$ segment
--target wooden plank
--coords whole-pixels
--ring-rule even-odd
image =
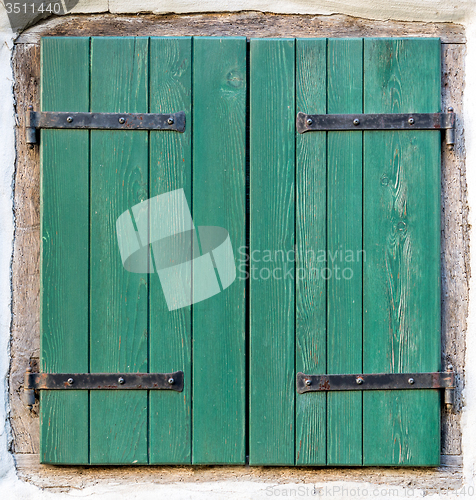
[[[44,130],[41,135],[41,238],[42,246],[41,269],[41,339],[40,367],[43,372],[88,371],[88,315],[89,187],[89,137],[87,131],[69,130]],[[41,105],[43,111],[89,111],[89,38],[43,38],[41,49]],[[42,391],[40,407],[40,459],[42,463],[88,464],[88,391]]]
[[[125,211],[148,198],[148,131],[91,131],[91,242],[90,293],[91,307],[90,330],[90,372],[148,372],[148,275],[128,272],[123,267],[116,236],[116,220]],[[97,38],[91,39],[91,112],[148,112],[148,39],[140,38]],[[90,396],[90,463],[148,463],[147,423],[148,396],[146,391],[117,392],[107,391],[93,391]]]
[[[364,143],[364,248],[366,257],[364,275],[364,372],[388,372],[437,371],[440,367],[440,137],[438,131],[365,132]],[[379,391],[364,394],[364,465],[438,465],[440,441],[439,392],[429,391]],[[437,112],[440,106],[440,44],[438,39],[399,39],[377,40],[365,40],[365,80],[364,97],[366,113]]]
[[[175,464],[191,462],[191,306],[169,311],[164,296],[159,278],[156,274],[150,276],[150,371],[159,373],[183,370],[185,378],[184,391],[180,393],[169,391],[151,391],[149,395],[150,447],[150,463],[164,463]],[[179,189],[183,189],[191,207],[191,145],[192,131],[191,108],[192,91],[191,82],[192,66],[191,51],[192,39],[188,37],[174,38],[150,38],[150,84],[149,91],[150,99],[149,110],[153,113],[169,113],[181,111],[186,112],[186,129],[184,133],[150,132],[150,164],[149,181],[151,198],[158,195]]]
[[[327,299],[327,373],[359,373],[362,368],[362,261],[359,257],[362,246],[362,132],[328,132],[327,223],[328,290]],[[361,113],[363,108],[362,95],[362,59],[363,41],[359,39],[328,39],[328,78],[327,85],[328,113]],[[359,465],[362,459],[362,394],[358,392],[332,393],[327,394],[327,464],[332,465]]]
[[[194,38],[193,117],[194,128],[193,151],[193,218],[196,226],[219,226],[228,230],[235,255],[245,242],[246,84],[246,38],[204,38]],[[244,463],[245,459],[245,281],[237,276],[233,284],[211,298],[193,305],[193,463]],[[202,249],[207,244],[199,232]]]
[[[326,373],[326,282],[323,274],[326,266],[326,218],[327,214],[326,199],[327,188],[326,183],[326,132],[297,134],[296,139],[296,283],[295,287],[296,301],[296,371],[311,374]],[[327,106],[327,80],[326,73],[327,39],[296,39],[296,113],[300,112],[325,115]],[[296,465],[326,465],[326,393],[308,393],[296,395]]]
[[[252,256],[250,264],[250,405],[249,428],[249,462],[254,465],[290,465],[295,463],[294,397],[295,393],[294,278],[295,212],[295,139],[295,44],[294,39],[252,39],[250,43],[250,252]]]
[[[31,44],[38,43],[40,36],[128,36],[211,36],[284,37],[315,37],[316,35],[324,37],[440,37],[443,43],[454,44],[466,44],[466,38],[464,25],[446,22],[434,23],[426,22],[364,19],[343,15],[300,15],[253,12],[230,13],[225,12],[159,16],[153,15],[139,15],[109,14],[89,16],[69,14],[68,18],[53,17],[28,28],[15,40],[15,44]]]

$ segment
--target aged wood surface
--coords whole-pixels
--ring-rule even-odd
[[[33,358],[35,368],[39,369],[38,365],[40,344],[40,173],[39,148],[30,149],[24,141],[25,135],[24,115],[30,103],[39,109],[40,56],[40,45],[16,46],[13,62],[16,76],[15,91],[17,122],[16,139],[17,151],[14,200],[15,230],[14,252],[12,263],[12,330],[10,380],[10,410],[13,439],[12,448],[23,453],[39,453],[39,428],[38,405],[34,405],[33,412],[27,410],[21,400],[21,390],[23,386],[23,375],[30,358]]]
[[[295,217],[296,259],[295,291],[296,299],[295,326],[296,330],[295,354],[296,372],[311,374],[326,373],[326,310],[327,290],[326,281],[321,277],[328,263],[318,258],[327,247],[326,228],[327,215],[326,174],[326,132],[317,132],[310,134],[296,134],[296,160],[295,171],[296,193],[296,213]],[[296,43],[296,112],[315,113],[325,113],[327,105],[326,57],[327,51],[327,39],[298,39]],[[295,424],[296,428],[295,461],[297,465],[318,464],[326,464],[326,430],[327,396],[324,392],[311,394],[296,394]],[[307,272],[301,275],[300,268]]]
[[[452,106],[456,114],[456,151],[450,152],[443,147],[441,180],[441,317],[442,367],[452,364],[456,371],[456,384],[455,405],[452,411],[444,410],[442,420],[442,454],[461,455],[461,430],[460,423],[462,407],[463,373],[465,350],[465,337],[467,329],[468,293],[470,274],[469,255],[468,217],[465,152],[463,129],[462,105],[464,88],[464,60],[466,53],[466,45],[450,45],[442,46],[442,109]]]
[[[359,256],[362,244],[362,133],[350,131],[328,133],[327,144],[328,163],[327,174],[327,248],[328,266],[331,276],[327,283],[327,373],[360,373],[362,369],[362,260]],[[361,113],[363,109],[362,87],[364,78],[362,65],[363,39],[329,39],[327,65],[327,113]],[[329,392],[327,396],[327,464],[332,465],[360,465],[362,461],[362,392]],[[350,252],[352,262],[344,261]]]
[[[30,357],[36,365],[39,353],[39,149],[29,149],[25,143],[24,114],[29,103],[38,109],[39,63],[39,38],[41,34],[138,34],[145,25],[144,34],[177,35],[190,34],[240,34],[248,36],[363,36],[410,35],[442,37],[442,102],[444,106],[452,105],[457,113],[457,143],[454,153],[443,149],[441,226],[442,230],[441,256],[442,272],[442,366],[451,361],[457,372],[456,412],[444,412],[442,420],[442,453],[458,462],[461,451],[460,419],[462,402],[461,397],[469,279],[467,205],[462,110],[465,46],[463,26],[449,24],[405,23],[372,21],[336,16],[272,16],[246,13],[229,15],[165,16],[73,16],[51,20],[29,30],[19,37],[12,62],[15,78],[16,113],[18,126],[16,134],[17,153],[14,196],[16,224],[12,273],[13,312],[10,384],[11,421],[13,438],[12,449],[19,454],[39,453],[39,439],[37,406],[31,414],[20,401],[24,369]],[[394,484],[407,484],[409,480],[420,483],[431,490],[448,481],[454,486],[460,479],[457,473],[422,471],[396,471],[385,473],[385,481]],[[22,467],[21,472],[24,478],[43,485],[56,485],[60,490],[66,483],[65,477],[51,467],[43,466],[29,473]],[[84,469],[68,469],[67,477],[79,487],[87,484]],[[365,472],[344,472],[348,480],[355,473],[355,479],[378,480],[380,473],[368,468]],[[301,477],[303,470],[279,469],[279,477]],[[338,479],[342,472],[334,470],[319,472],[321,478]],[[101,472],[106,478],[118,473],[114,468]],[[181,474],[199,477],[192,470],[180,468]],[[38,463],[38,455],[20,455],[20,458],[31,456],[34,463]],[[217,477],[213,468],[202,477]],[[130,473],[130,479],[139,475],[139,468]],[[97,468],[90,480],[98,476]],[[263,469],[256,473],[264,477]],[[166,480],[168,473],[159,476]],[[126,477],[125,468],[120,471]]]
[[[250,247],[252,257],[258,252],[259,257],[251,259],[251,271],[249,300],[250,306],[250,398],[249,431],[250,465],[294,465],[295,340],[294,333],[295,296],[294,281],[287,272],[295,267],[293,255],[295,240],[295,174],[294,169],[295,153],[294,134],[295,112],[295,88],[294,81],[295,39],[251,39],[250,46]],[[265,260],[266,251],[274,256],[270,263]],[[269,279],[273,273],[281,278]]]
[[[191,463],[191,364],[191,306],[169,312],[163,298],[163,293],[159,278],[156,274],[150,276],[149,324],[150,332],[149,357],[149,372],[165,373],[183,369],[185,379],[184,390],[179,398],[170,391],[149,391],[150,463]],[[192,102],[192,38],[157,38],[150,39],[150,59],[158,63],[150,65],[149,102],[149,111],[155,113],[167,113],[183,111],[189,116]],[[184,133],[176,134],[157,132],[150,132],[149,184],[149,198],[155,197],[160,194],[182,188],[188,201],[191,200],[192,179],[191,162],[191,127],[187,127]],[[164,419],[164,415],[173,415],[173,418]]]
[[[227,228],[236,258],[239,249],[245,245],[246,78],[247,50],[245,37],[213,38],[203,37],[193,39],[194,78],[193,83],[193,190],[194,194],[192,214],[195,226],[215,226]],[[193,388],[192,405],[193,411],[192,452],[194,464],[243,464],[245,460],[246,379],[245,374],[245,282],[238,275],[234,283],[209,299],[193,304]],[[207,242],[198,229],[202,253],[206,253]],[[219,274],[233,271],[219,266]],[[215,252],[211,252],[215,259],[220,258]]]
[[[37,43],[40,36],[63,35],[73,36],[106,35],[138,35],[142,36],[181,35],[237,36],[258,37],[356,37],[415,36],[441,37],[443,43],[466,43],[464,29],[461,25],[449,23],[432,23],[380,21],[361,19],[343,15],[322,16],[318,15],[289,15],[267,14],[256,12],[241,12],[241,13],[178,15],[155,16],[151,15],[133,16],[122,16],[106,14],[89,16],[85,15],[69,16],[65,18],[53,18],[33,27],[19,37],[17,43]]]
[[[440,134],[435,131],[391,131],[364,132],[364,247],[365,253],[363,295],[363,373],[435,371],[440,369],[440,207]],[[440,395],[437,391],[377,391],[366,391],[363,400],[364,435],[363,440],[363,465],[438,465],[440,452]],[[367,39],[364,44],[364,113],[401,112],[405,108],[417,112],[438,112],[440,108],[440,43],[438,39],[387,40]],[[416,85],[408,78],[409,73],[420,85]],[[375,441],[375,435],[379,436],[379,446]]]
[[[42,136],[41,159],[41,212],[42,268],[40,370],[46,372],[87,372],[89,368],[89,279],[89,132],[84,130],[45,130]],[[89,71],[83,69],[89,67],[90,46],[89,39],[80,37],[73,39],[50,37],[42,41],[41,62],[42,66],[41,107],[42,111],[89,111]],[[89,423],[89,403],[87,391],[42,391],[41,395],[40,414],[41,437],[40,452],[42,462],[87,464],[89,457],[88,435]]]
[[[90,369],[92,373],[115,372],[147,372],[149,344],[148,317],[148,287],[149,275],[125,271],[116,244],[116,220],[125,211],[148,198],[148,133],[144,131],[117,131],[95,130],[91,132],[90,173],[90,205]],[[125,38],[92,37],[91,42],[91,112],[124,112],[143,113],[148,111],[148,39],[135,37]],[[93,391],[90,395],[90,463],[148,463],[148,391],[128,391],[124,394],[108,391]]]

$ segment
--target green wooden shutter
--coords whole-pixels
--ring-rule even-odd
[[[296,113],[408,113],[440,111],[440,42],[436,39],[252,39],[248,54],[245,38],[179,37],[127,37],[42,38],[42,111],[186,113],[185,133],[157,131],[43,130],[41,136],[41,222],[42,226],[41,371],[52,373],[184,372],[184,391],[40,391],[41,462],[65,464],[243,464],[268,465],[434,465],[439,463],[439,395],[437,390],[296,393],[296,374],[437,372],[440,368],[439,309],[439,198],[440,139],[438,131],[365,131],[296,133]],[[178,189],[183,189],[196,226],[219,226],[229,231],[238,272],[234,283],[207,300],[169,312],[157,273],[130,273],[123,268],[116,237],[116,219],[141,201]],[[248,287],[243,277],[242,255],[249,231]],[[249,194],[249,224],[244,210]],[[246,185],[246,161],[249,165],[249,189]],[[156,270],[153,253],[149,265]]]
[[[71,111],[157,113],[186,112],[187,127],[184,134],[154,131],[56,130],[42,132],[42,287],[41,370],[52,373],[185,372],[184,391],[43,391],[41,397],[41,461],[45,463],[136,464],[158,463],[181,464],[194,463],[245,463],[245,281],[240,281],[203,303],[169,312],[157,274],[136,274],[124,270],[116,241],[116,218],[148,197],[183,188],[196,225],[225,226],[235,249],[245,244],[245,175],[246,39],[219,39],[164,38],[106,37],[78,38],[42,38],[42,111]]]
[[[250,253],[256,255],[256,275],[250,282],[250,464],[284,465],[437,465],[439,461],[439,394],[437,390],[295,393],[296,372],[316,374],[431,372],[440,369],[439,236],[440,136],[438,131],[383,131],[317,132],[299,135],[292,133],[296,113],[399,113],[438,112],[440,99],[440,43],[438,39],[252,39],[250,49]],[[283,279],[269,279],[270,271]]]

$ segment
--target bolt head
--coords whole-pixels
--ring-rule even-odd
[[[73,385],[74,381],[74,379],[72,378],[68,378],[67,382],[68,382],[69,385]]]
[[[306,121],[307,125],[308,125],[310,126],[313,122],[311,118],[308,118]]]
[[[174,124],[174,119],[173,117],[169,117],[167,121],[168,124],[170,125]]]
[[[408,123],[411,125],[413,125],[415,122],[414,118],[411,117],[408,119]]]
[[[360,120],[357,118],[356,117],[353,121],[353,124],[356,126],[360,124]]]
[[[125,118],[121,117],[122,118],[118,118],[120,119],[118,120],[120,124],[124,124],[125,122]]]
[[[125,379],[123,377],[119,377],[118,379],[118,383],[122,385],[123,384],[125,383]]]
[[[306,379],[305,381],[305,385],[307,386],[311,386],[312,382],[310,379]]]
[[[454,111],[453,107],[448,107],[448,112],[452,113]]]
[[[360,384],[364,383],[362,382],[364,381],[362,377],[357,377],[356,379],[356,383],[360,385]]]
[[[408,382],[410,385],[414,384],[414,379],[413,378],[410,378],[409,377]]]
[[[175,381],[172,377],[170,377],[167,382],[169,383],[167,384],[173,385]]]
[[[73,118],[72,116],[68,116],[66,120],[69,124],[70,123],[73,122]]]

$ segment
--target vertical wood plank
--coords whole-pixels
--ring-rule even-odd
[[[246,38],[218,38],[198,37],[194,39],[193,114],[194,131],[193,146],[193,217],[195,226],[217,226],[225,228],[229,233],[235,256],[240,248],[245,245],[245,198],[246,70]],[[193,305],[193,463],[245,463],[245,281],[237,276],[233,284],[211,298]],[[199,232],[201,247],[206,246],[203,234]]]
[[[169,312],[157,273],[150,276],[150,371],[154,373],[166,373],[183,369],[185,378],[184,391],[180,393],[169,391],[150,391],[149,399],[150,409],[150,463],[186,464],[191,462],[191,306]],[[149,112],[154,113],[171,113],[181,111],[186,112],[186,129],[184,133],[150,132],[150,198],[182,188],[191,208],[191,150],[192,126],[191,105],[192,93],[191,82],[192,66],[191,53],[192,39],[188,37],[168,37],[158,38],[152,37],[150,41],[150,65]]]
[[[326,373],[326,284],[325,275],[326,259],[326,218],[327,214],[326,199],[326,132],[297,134],[296,139],[296,338],[296,371],[311,374]],[[326,75],[327,39],[296,39],[296,113],[300,112],[325,115],[327,106],[327,80]],[[296,465],[322,465],[326,463],[326,393],[296,394]]]
[[[328,288],[327,303],[327,363],[328,373],[359,373],[362,368],[362,262],[359,257],[362,247],[362,132],[328,132],[327,227]],[[362,95],[363,76],[362,59],[363,41],[359,39],[328,39],[328,113],[361,113],[363,108]],[[359,465],[362,460],[362,394],[358,392],[339,393],[329,392],[327,398],[327,464],[332,465]]]
[[[249,419],[250,465],[292,465],[295,460],[295,335],[294,251],[295,239],[295,81],[295,39],[252,39],[250,43],[250,255],[250,415]]]
[[[148,275],[128,272],[123,267],[116,236],[116,220],[125,211],[148,198],[148,133],[144,131],[91,131],[91,269],[90,372],[148,372]],[[136,37],[94,37],[91,41],[91,112],[148,112],[148,39]],[[90,397],[90,413],[91,463],[148,463],[147,425],[147,391],[92,391]]]
[[[88,372],[88,316],[89,188],[89,135],[87,131],[74,130],[44,130],[41,134],[41,340],[40,366],[42,372]],[[63,38],[50,37],[41,39],[41,105],[43,111],[89,111],[89,38]],[[41,391],[40,416],[40,459],[42,463],[88,464],[88,391]]]
[[[364,275],[364,372],[388,372],[437,371],[440,367],[440,139],[439,131],[379,131],[364,133],[364,248],[366,255]],[[364,465],[438,465],[440,442],[439,392],[427,391],[373,391],[364,393]],[[366,113],[438,112],[440,108],[440,44],[438,39],[366,39],[364,54],[365,75],[364,96]]]

